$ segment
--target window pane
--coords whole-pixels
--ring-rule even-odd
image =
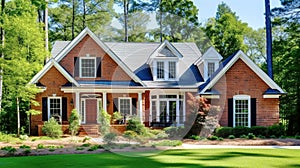
[[[89,59],[81,59],[81,77],[95,77],[95,59],[93,58]]]
[[[61,116],[61,101],[60,103],[61,99],[59,98],[49,98],[49,110],[50,116],[49,115],[50,119],[52,116]]]
[[[120,98],[119,103],[119,110],[122,114],[123,115],[127,115],[125,116],[131,115],[131,99],[124,99]]]
[[[160,122],[165,123],[167,122],[167,101],[160,101],[159,109],[160,111]]]
[[[157,120],[157,114],[156,105],[156,101],[152,101],[152,122],[156,122]]]
[[[172,122],[176,121],[176,101],[169,101],[169,121]]]
[[[164,79],[164,62],[157,62],[157,79]]]
[[[248,119],[249,109],[248,100],[235,100],[235,126],[249,126]]]
[[[176,62],[169,62],[169,79],[175,79],[176,77]]]
[[[214,73],[215,69],[215,64],[213,63],[208,63],[208,77],[209,77]]]

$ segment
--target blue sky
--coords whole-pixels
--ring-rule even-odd
[[[216,12],[218,4],[222,2],[224,2],[230,7],[232,11],[236,12],[236,13],[242,21],[248,23],[249,26],[255,29],[264,27],[265,25],[265,15],[264,17],[265,9],[265,0],[194,0],[194,4],[196,5],[199,10],[199,15],[198,15],[201,22],[205,22],[207,19],[211,17],[215,17]],[[270,2],[271,8],[280,6],[280,0],[270,0]]]

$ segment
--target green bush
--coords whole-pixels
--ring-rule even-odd
[[[129,141],[130,144],[130,141],[138,136],[138,134],[136,132],[129,130],[127,132],[126,130],[123,134],[123,137],[127,138]]]
[[[240,136],[240,138],[244,139],[248,139],[249,137],[248,136],[243,134],[243,135]]]
[[[49,137],[54,138],[58,138],[63,134],[61,125],[59,125],[57,121],[52,117],[49,121],[44,122],[44,126],[42,127],[42,131]]]
[[[165,140],[151,144],[154,146],[170,146],[174,147],[177,146],[181,146],[182,145],[182,141],[176,140]]]
[[[228,138],[231,139],[235,139],[235,136],[233,135],[229,135]]]
[[[99,118],[98,116],[100,134],[103,135],[107,135],[105,134],[109,133],[110,129],[110,123],[111,117],[107,112],[102,109],[101,108],[101,112],[99,114]]]
[[[23,145],[18,148],[25,149],[30,149],[32,147],[25,145]]]
[[[210,136],[206,139],[211,140],[218,140],[218,137],[213,135],[214,136]]]
[[[23,151],[24,155],[27,155],[31,153],[31,149],[26,149]]]
[[[254,135],[258,135],[267,136],[268,130],[268,128],[263,126],[254,126],[250,128],[250,132],[254,134]]]
[[[163,129],[168,136],[169,138],[173,138],[177,136],[178,136],[178,127],[174,127],[172,125],[171,127],[167,127]]]
[[[91,143],[87,143],[80,145],[83,147],[87,147],[91,146]]]
[[[256,136],[252,133],[248,133],[248,139],[256,139]]]
[[[235,135],[235,137],[240,137],[242,135],[246,135],[250,132],[250,128],[249,127],[245,127],[237,126],[239,127],[234,127],[233,131],[233,135]]]
[[[225,139],[221,137],[218,138],[219,141],[223,141]]]
[[[103,138],[104,142],[109,143],[107,144],[112,144],[114,140],[115,141],[117,137],[117,134],[115,133],[111,133],[113,132],[105,134]]]
[[[71,135],[71,136],[75,136],[78,132],[80,125],[80,119],[78,111],[75,109],[73,109],[70,116],[69,121],[69,131]]]
[[[195,135],[191,135],[190,138],[191,139],[196,140],[200,140],[200,136]]]
[[[126,130],[129,131],[129,130],[132,131],[136,132],[139,135],[148,135],[148,129],[142,124],[138,118],[134,117],[130,119],[127,122]]]
[[[267,128],[269,137],[270,136],[273,135],[277,137],[280,137],[281,135],[285,135],[284,127],[281,125],[271,125],[273,126],[270,126]]]
[[[37,147],[37,149],[44,149],[45,148],[43,144],[38,144]]]
[[[233,135],[233,128],[231,127],[219,127],[221,128],[217,128],[216,131],[216,136],[226,138],[230,135]]]
[[[261,139],[265,139],[266,137],[267,136],[260,135],[256,136]]]

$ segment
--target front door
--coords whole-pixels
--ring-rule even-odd
[[[97,124],[97,120],[98,108],[98,100],[96,99],[85,99],[85,104],[86,120],[86,124]]]

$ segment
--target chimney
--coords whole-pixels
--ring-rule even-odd
[[[272,34],[271,21],[270,16],[271,18],[270,9],[270,0],[265,0],[266,22],[266,41],[267,63],[267,70],[268,76],[272,79],[273,79],[273,75],[272,60]]]

